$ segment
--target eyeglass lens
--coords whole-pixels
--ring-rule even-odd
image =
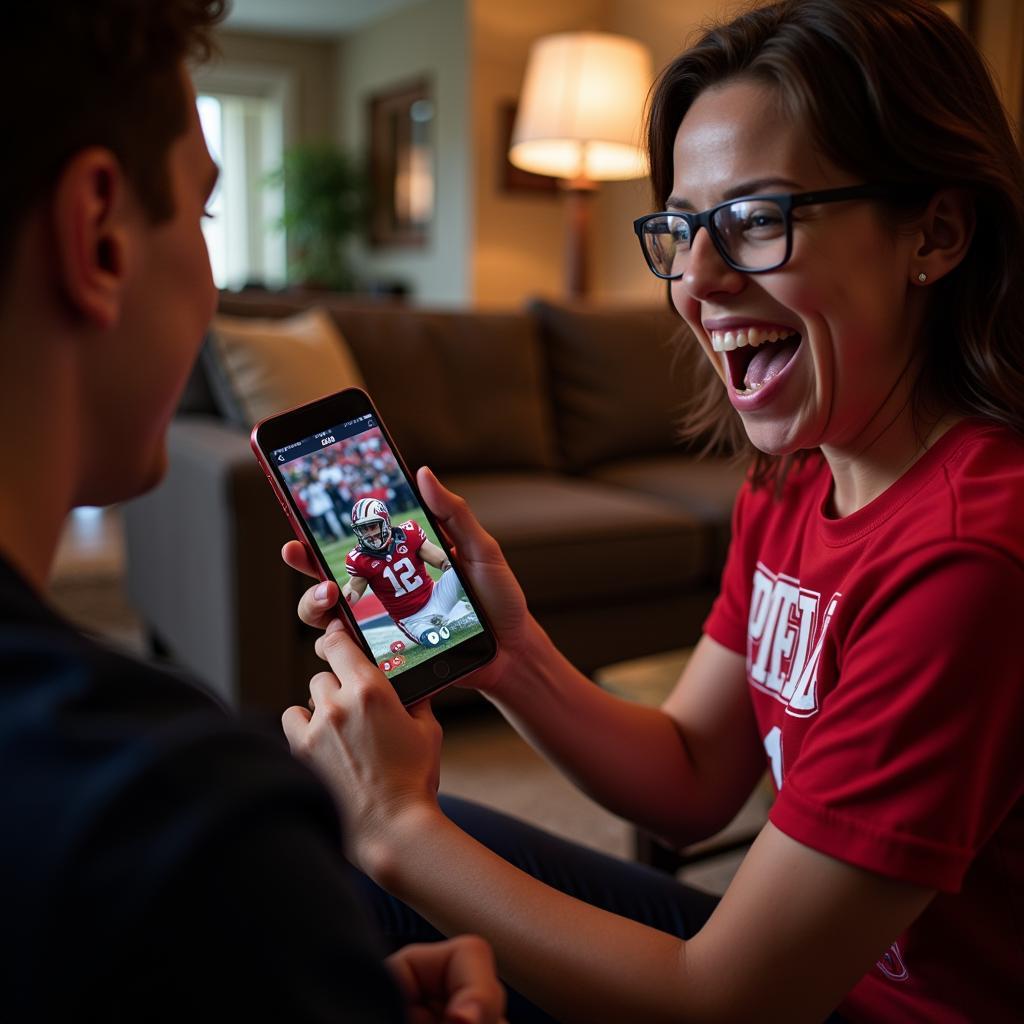
[[[786,214],[777,202],[761,199],[745,199],[722,207],[716,211],[711,220],[711,229],[717,241],[732,262],[741,269],[758,270],[772,267],[784,261],[786,250]],[[674,278],[685,272],[692,241],[688,224],[681,216],[665,214],[645,222],[643,233],[646,250],[657,272]]]

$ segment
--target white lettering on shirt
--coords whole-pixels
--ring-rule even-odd
[[[822,599],[819,593],[800,586],[799,581],[784,574],[776,574],[759,562],[754,571],[748,626],[747,664],[750,681],[756,687],[786,705],[786,713],[799,717],[809,717],[818,711],[817,671],[826,632],[841,595],[837,592],[828,602],[818,624]]]

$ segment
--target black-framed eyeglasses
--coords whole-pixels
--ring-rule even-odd
[[[908,185],[863,184],[802,193],[745,196],[726,201],[700,213],[661,212],[645,215],[635,220],[633,225],[647,263],[654,275],[667,280],[678,280],[685,273],[689,253],[698,229],[704,228],[724,261],[731,269],[750,274],[763,273],[780,268],[790,259],[793,244],[792,211],[798,207],[860,199],[908,200]]]

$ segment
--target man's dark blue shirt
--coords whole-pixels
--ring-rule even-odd
[[[0,1014],[5,1020],[172,1020],[401,1021],[401,1003],[349,888],[336,811],[326,791],[272,737],[242,728],[200,690],[172,673],[109,650],[78,632],[48,608],[7,564],[0,560],[0,867],[4,980]]]

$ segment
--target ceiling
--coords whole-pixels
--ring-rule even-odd
[[[230,29],[279,34],[322,35],[341,35],[354,30],[372,21],[419,3],[424,0],[286,0],[232,0],[229,14],[225,24]]]

